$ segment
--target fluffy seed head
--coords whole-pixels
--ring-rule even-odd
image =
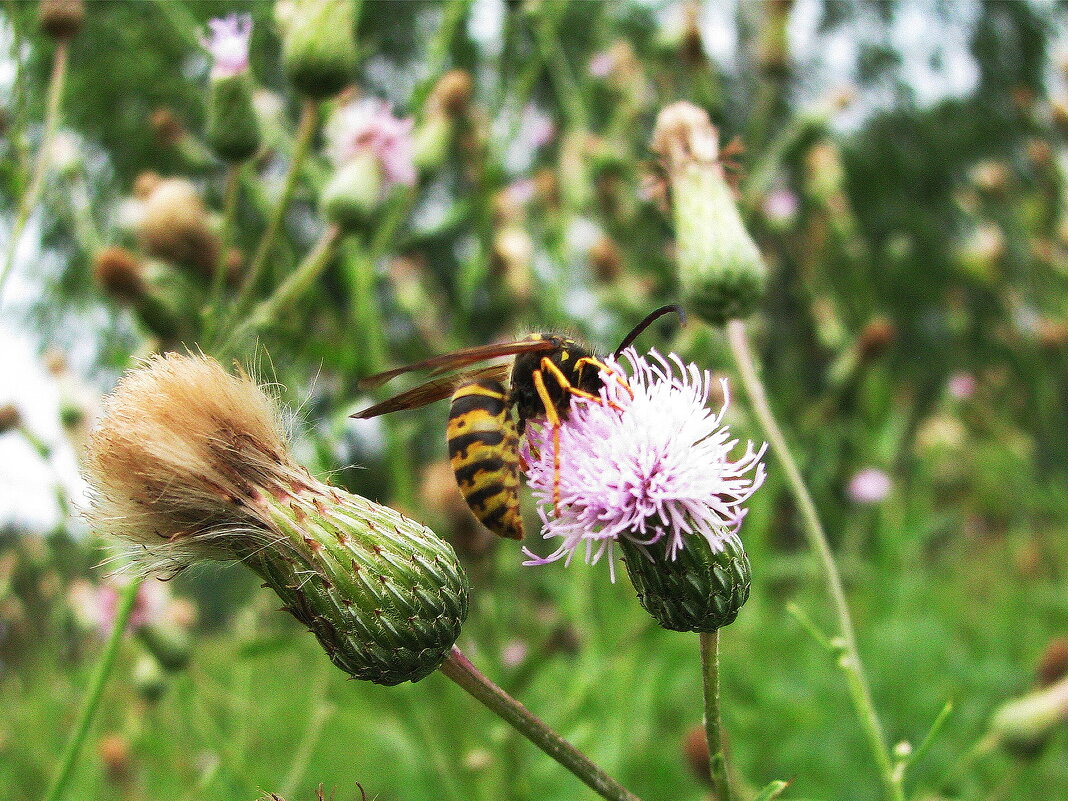
[[[197,560],[207,558],[241,558],[227,534],[245,529],[254,533],[262,530],[267,521],[256,500],[261,487],[273,487],[303,475],[287,456],[275,407],[248,376],[231,376],[216,361],[206,358],[170,354],[153,358],[143,368],[127,372],[113,394],[106,400],[101,425],[91,436],[85,466],[95,493],[89,517],[95,527],[113,532],[132,545],[131,553],[155,572],[174,572]]]
[[[157,175],[153,186],[146,180],[138,179],[139,187],[135,190],[145,193],[144,206],[137,224],[137,232],[147,252],[156,257],[174,264],[187,265],[209,274],[216,268],[220,244],[218,237],[210,227],[207,210],[195,186],[185,178],[159,179]]]

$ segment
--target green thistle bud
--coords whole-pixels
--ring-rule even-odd
[[[137,636],[163,669],[169,672],[179,672],[187,666],[191,655],[192,645],[188,632],[177,626],[161,622],[153,622],[137,627]]]
[[[661,156],[670,181],[680,281],[684,302],[695,315],[714,325],[721,325],[731,319],[743,318],[753,311],[763,294],[766,280],[766,267],[758,248],[746,229],[719,159],[718,134],[705,111],[689,103],[681,102],[665,108],[659,115],[650,147]]]
[[[324,189],[321,198],[321,205],[325,217],[345,230],[360,228],[380,202],[383,186],[381,171],[378,159],[368,150],[356,155],[338,167]]]
[[[257,114],[253,105],[253,86],[248,71],[237,75],[213,78],[210,83],[207,107],[206,138],[208,144],[222,160],[232,163],[239,163],[255,155],[259,149],[261,141],[261,133]]]
[[[158,661],[152,655],[142,653],[134,664],[131,677],[134,688],[141,697],[150,704],[154,704],[160,700],[167,689],[168,681],[167,677]]]
[[[417,169],[422,172],[427,172],[437,169],[446,159],[455,129],[455,121],[450,117],[437,112],[426,117],[415,132],[414,137],[414,162]]]
[[[316,480],[291,458],[280,431],[278,412],[271,400],[246,376],[233,377],[212,359],[170,354],[127,373],[105,405],[105,414],[88,447],[87,472],[96,497],[90,516],[97,528],[110,530],[132,544],[130,551],[148,573],[172,575],[196,562],[209,559],[244,561],[284,600],[284,608],[315,634],[334,664],[352,676],[388,685],[421,679],[442,664],[467,614],[468,582],[450,546],[425,527],[388,508]]]
[[[704,537],[688,537],[686,547],[677,551],[674,560],[668,556],[668,538],[650,546],[638,545],[628,539],[619,540],[628,573],[642,606],[666,629],[678,631],[712,632],[733,622],[750,593],[750,564],[740,539],[728,531],[722,536],[721,549],[715,551]]]
[[[991,734],[1007,749],[1021,756],[1033,756],[1040,751],[1057,727],[1068,722],[1068,679],[1062,679],[1050,686],[1005,703],[995,712],[990,725]]]
[[[354,33],[355,7],[352,0],[294,0],[284,31],[284,63],[290,78],[300,92],[312,98],[326,98],[336,94],[352,81],[357,55]]]

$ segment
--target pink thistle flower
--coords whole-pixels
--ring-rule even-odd
[[[974,396],[978,386],[977,378],[972,374],[964,372],[958,372],[951,376],[947,384],[948,391],[951,397],[957,400],[966,400],[970,399]]]
[[[332,117],[327,130],[328,145],[327,154],[338,167],[359,155],[369,152],[378,160],[387,188],[397,184],[411,186],[415,184],[417,175],[414,160],[413,118],[396,118],[388,101],[371,98],[363,98],[352,102],[337,110]]]
[[[591,77],[600,78],[605,78],[610,75],[615,65],[615,59],[610,51],[601,51],[593,56],[588,65],[588,72]]]
[[[247,70],[249,66],[249,53],[252,30],[252,18],[250,14],[232,14],[224,18],[211,19],[208,23],[210,36],[201,35],[200,40],[202,46],[208,51],[214,62],[211,74],[213,78],[226,78],[235,76]]]
[[[107,637],[113,628],[118,609],[120,591],[126,581],[114,579],[94,586],[87,582],[79,582],[73,585],[70,592],[71,604],[79,618],[87,625],[97,630],[101,637]],[[171,598],[165,584],[158,581],[146,581],[139,587],[127,625],[130,632],[162,620]]]
[[[855,474],[849,483],[847,491],[849,497],[854,503],[869,505],[877,504],[885,500],[892,488],[892,481],[885,471],[875,468],[866,468]]]
[[[767,219],[773,223],[786,223],[793,219],[797,213],[799,206],[798,196],[786,187],[779,186],[767,194],[763,201],[763,212]]]
[[[714,550],[721,550],[724,534],[741,525],[744,504],[765,480],[765,468],[761,461],[767,446],[748,443],[742,456],[732,461],[731,455],[738,443],[723,422],[728,403],[726,380],[722,381],[724,401],[718,414],[706,407],[713,390],[713,374],[672,354],[666,358],[652,350],[648,359],[627,348],[620,360],[606,359],[610,372],[602,371],[600,402],[574,397],[560,431],[559,505],[554,505],[555,468],[552,429],[547,425],[529,427],[524,450],[528,481],[538,501],[545,539],[561,538],[557,550],[542,558],[526,550],[528,566],[564,559],[568,564],[581,546],[586,562],[594,565],[607,552],[614,582],[614,546],[621,537],[644,547],[666,538],[668,557],[674,560],[689,536],[703,536]]]

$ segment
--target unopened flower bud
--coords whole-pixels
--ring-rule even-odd
[[[209,358],[169,354],[127,373],[106,403],[103,421],[90,440],[86,471],[95,496],[89,517],[98,530],[108,530],[126,541],[131,555],[148,573],[172,575],[201,560],[238,560],[254,570],[283,599],[284,608],[314,633],[335,665],[355,677],[386,685],[421,679],[439,666],[455,641],[467,612],[468,584],[451,548],[427,528],[390,509],[317,480],[292,459],[282,435],[276,405],[246,376],[234,377]]]
[[[470,73],[461,69],[454,69],[447,72],[438,80],[427,100],[427,111],[430,115],[438,113],[455,118],[464,116],[468,113],[473,93],[473,86]]]
[[[1048,642],[1043,652],[1036,670],[1036,676],[1039,686],[1047,687],[1053,684],[1068,674],[1068,637],[1055,637]]]
[[[116,784],[123,785],[129,783],[133,775],[129,741],[121,735],[113,733],[105,736],[99,741],[98,752],[108,780]]]
[[[168,679],[157,659],[150,654],[142,653],[134,664],[131,675],[132,684],[137,693],[150,704],[158,702],[166,691],[168,684]]]
[[[325,217],[345,230],[355,229],[366,223],[370,214],[379,204],[382,192],[381,170],[374,156],[369,153],[362,153],[350,159],[337,169],[324,188],[321,197],[321,206]]]
[[[301,93],[312,98],[325,98],[335,95],[351,82],[355,71],[357,52],[354,35],[355,7],[352,0],[294,0],[283,32],[283,56],[286,69],[292,82]]]
[[[84,0],[41,0],[38,11],[38,18],[42,29],[50,36],[57,39],[68,39],[77,34],[83,24],[85,11]]]
[[[703,725],[695,725],[688,730],[684,736],[682,745],[684,758],[693,775],[707,786],[712,787],[711,771],[707,735]]]
[[[414,132],[413,155],[415,165],[421,172],[429,172],[438,168],[446,159],[455,130],[455,120],[446,114],[436,113],[427,115]]]
[[[880,357],[893,343],[897,335],[897,328],[890,319],[882,315],[878,315],[870,320],[865,325],[858,336],[857,343],[858,356],[863,360],[871,360]]]
[[[766,268],[757,246],[745,228],[722,166],[719,162],[718,134],[705,111],[687,102],[680,102],[666,108],[659,114],[651,145],[661,158],[670,180],[680,279],[684,302],[696,315],[712,324],[719,325],[735,318],[744,318],[755,308],[764,292]]]
[[[149,119],[149,124],[153,131],[156,141],[161,147],[170,148],[177,147],[182,140],[187,134],[179,118],[171,108],[165,107],[159,107],[152,112]]]
[[[597,279],[603,283],[611,283],[619,277],[623,270],[623,255],[618,245],[608,235],[603,235],[590,247],[588,255],[590,264]]]
[[[137,636],[163,669],[169,672],[179,672],[188,665],[192,651],[192,642],[187,631],[171,623],[160,621],[154,621],[137,628]]]
[[[1032,756],[1038,753],[1058,725],[1068,722],[1068,678],[1064,678],[1049,687],[1033,692],[1004,704],[995,713],[990,724],[991,732],[1004,747],[1021,756]]]
[[[122,304],[131,304],[144,295],[145,289],[142,264],[136,256],[127,249],[117,246],[109,246],[98,252],[93,261],[93,277],[96,284],[107,294]]]
[[[21,423],[21,416],[17,407],[11,403],[0,404],[0,435],[17,428]]]
[[[253,104],[254,88],[248,68],[250,39],[252,31],[251,15],[234,15],[221,19],[214,19],[209,22],[211,37],[204,37],[201,42],[213,58],[207,103],[206,138],[209,145],[222,160],[232,163],[238,163],[252,157],[260,148],[261,136],[258,117]]]

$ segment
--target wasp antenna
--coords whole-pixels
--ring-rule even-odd
[[[626,348],[630,346],[643,331],[656,320],[665,315],[673,312],[677,314],[679,318],[681,326],[685,326],[687,322],[687,317],[685,311],[681,305],[675,304],[670,304],[661,307],[648,314],[623,340],[613,354],[614,357],[618,357]]]

